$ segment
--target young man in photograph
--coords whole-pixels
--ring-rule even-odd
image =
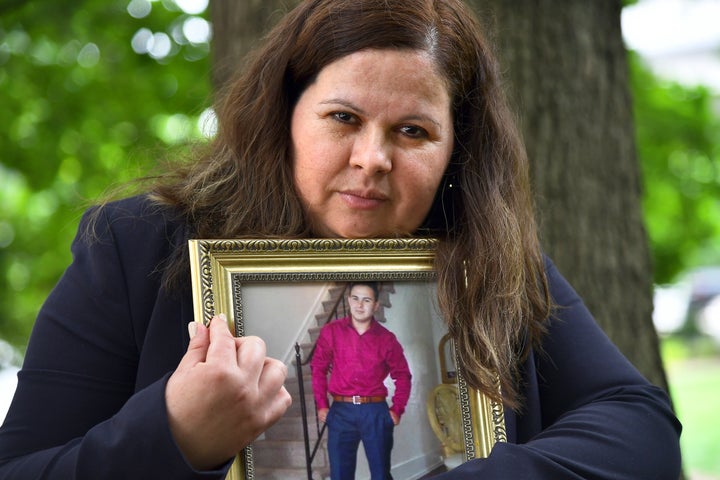
[[[322,328],[311,363],[313,388],[319,420],[328,424],[328,449],[332,480],[354,479],[358,447],[361,440],[367,458],[372,480],[392,480],[390,472],[394,428],[399,422],[409,398],[411,386],[411,374],[402,348],[395,335],[377,321],[374,316],[380,305],[378,283],[351,283],[348,298],[350,315],[327,324]],[[389,374],[395,386],[391,407],[386,401],[388,390],[384,383]],[[328,393],[333,402],[330,406]]]

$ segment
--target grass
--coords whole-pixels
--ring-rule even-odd
[[[683,425],[681,440],[684,468],[691,477],[700,474],[720,478],[720,353],[717,346],[707,339],[690,342],[671,337],[663,340],[662,351],[676,412]]]

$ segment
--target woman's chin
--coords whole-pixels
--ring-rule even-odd
[[[395,230],[387,228],[379,228],[376,226],[360,226],[354,225],[352,226],[346,226],[341,228],[316,230],[321,237],[328,238],[362,239],[383,238],[391,238],[406,237],[410,235],[410,232],[405,232],[399,229]]]

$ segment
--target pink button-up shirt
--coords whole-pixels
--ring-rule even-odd
[[[404,411],[409,398],[411,386],[411,373],[401,345],[394,334],[373,319],[369,328],[361,335],[354,329],[350,316],[328,323],[322,328],[311,363],[313,390],[318,409],[329,407],[328,392],[332,395],[353,396],[387,396],[388,392],[383,382],[389,374],[395,385],[391,408],[399,417]],[[331,378],[328,383],[328,372]]]

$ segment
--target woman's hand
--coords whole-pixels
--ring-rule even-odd
[[[170,428],[180,449],[189,463],[198,470],[214,469],[227,461],[279,419],[291,404],[291,397],[283,386],[287,373],[286,365],[277,360],[266,357],[265,343],[258,337],[233,337],[228,328],[226,318],[222,315],[212,318],[209,328],[197,323],[197,332],[193,337],[191,328],[191,340],[187,351],[167,383],[165,395]]]

